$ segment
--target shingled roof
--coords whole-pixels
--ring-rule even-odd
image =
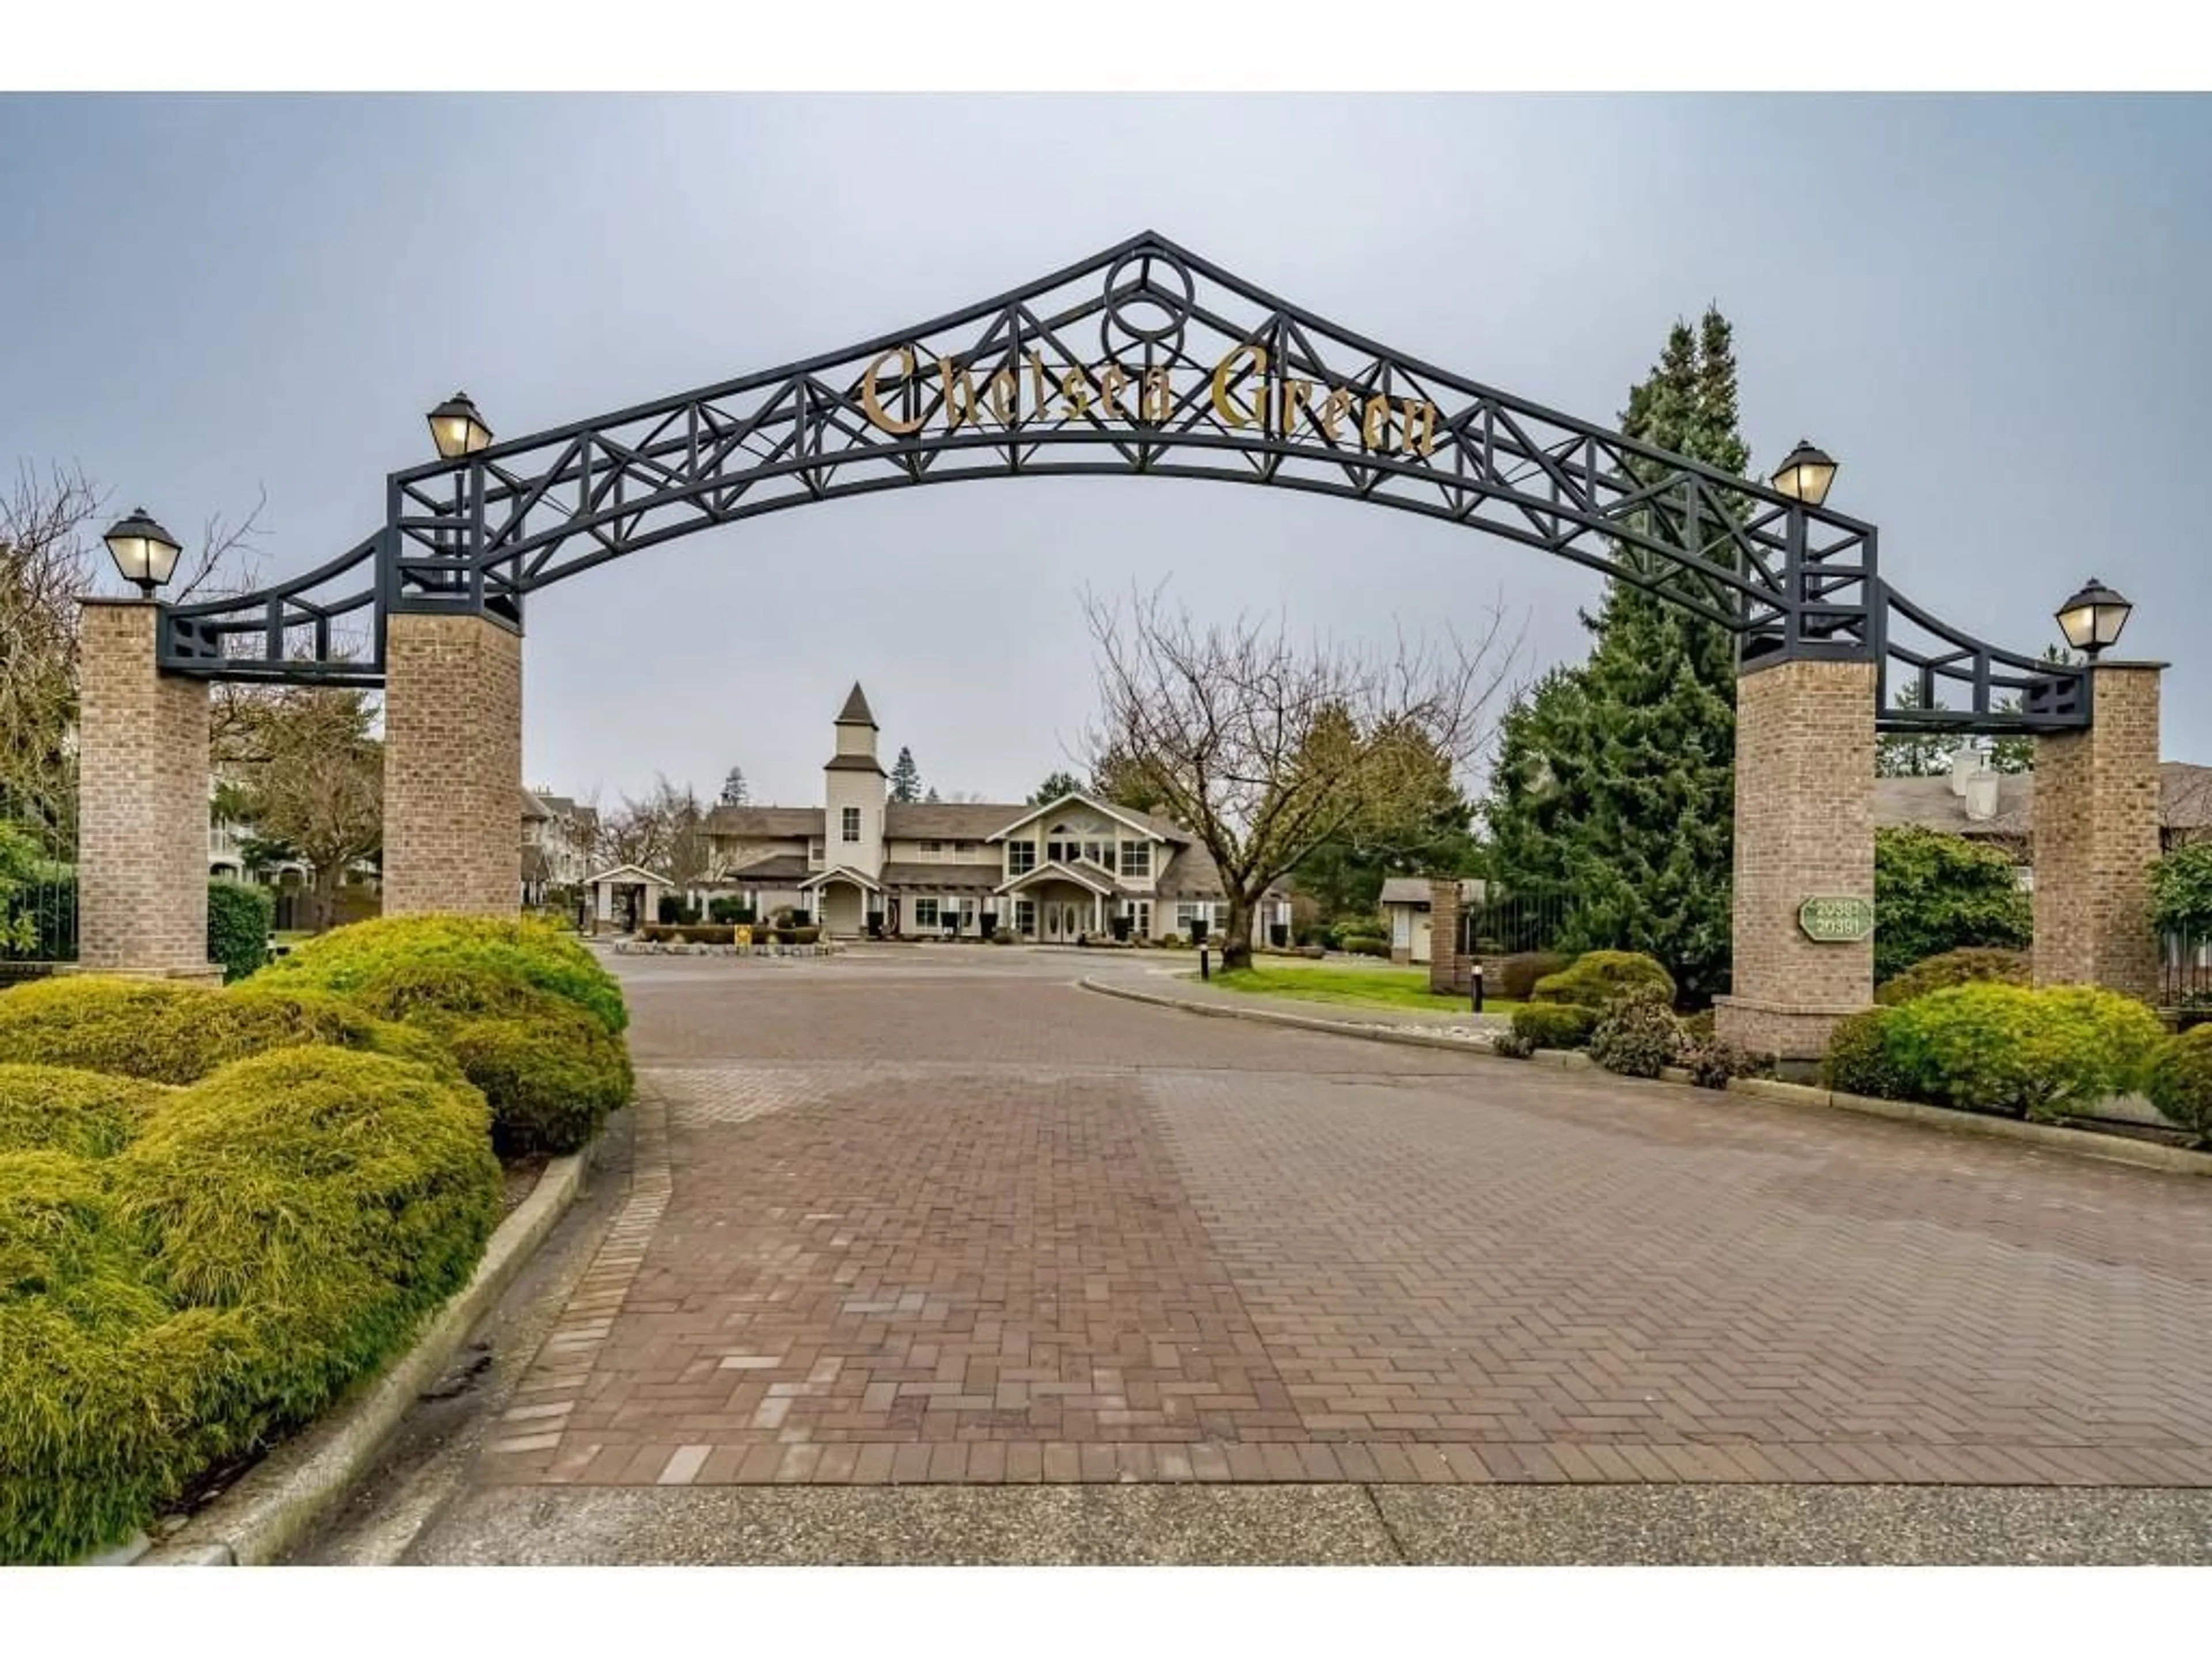
[[[856,681],[834,723],[839,725],[865,725],[873,729],[878,729],[860,684]]]

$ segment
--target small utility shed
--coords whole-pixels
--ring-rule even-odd
[[[1431,878],[1427,877],[1386,878],[1381,891],[1380,902],[1389,927],[1392,961],[1396,963],[1425,964],[1431,961]],[[1465,878],[1460,882],[1462,912],[1484,902],[1487,884],[1481,878]]]

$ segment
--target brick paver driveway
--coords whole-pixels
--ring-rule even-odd
[[[624,959],[642,1081],[637,1181],[623,1212],[490,1444],[479,1478],[496,1484],[1088,1480],[1523,1480],[2212,1485],[2212,1195],[2201,1182],[1893,1125],[1539,1067],[1184,1015],[1097,996],[1068,982],[1092,962],[1016,951],[866,951],[819,963]]]

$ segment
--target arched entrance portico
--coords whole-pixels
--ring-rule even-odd
[[[2038,878],[2039,975],[2132,984],[2146,948],[2123,937],[2142,915],[2143,823],[2155,849],[2156,672],[2055,665],[1979,642],[1911,606],[1879,574],[1875,526],[1775,487],[1733,477],[1457,375],[1338,327],[1148,232],[1004,295],[852,349],[502,443],[476,425],[450,458],[391,476],[385,525],[323,568],[240,599],[94,608],[85,632],[84,939],[87,962],[159,972],[188,969],[204,891],[148,878],[204,832],[204,798],[145,809],[144,781],[205,759],[205,680],[230,678],[386,686],[386,908],[511,913],[520,888],[520,636],[526,599],[556,580],[691,532],[847,495],[939,483],[1103,474],[1246,483],[1387,507],[1526,544],[1650,590],[1740,640],[1734,988],[1720,1021],[1738,1041],[1794,1056],[1816,1053],[1836,1019],[1869,1000],[1873,756],[1876,726],[2038,734],[2043,800],[2077,803],[2079,817],[2039,833],[2039,855],[2082,880]],[[823,909],[860,927],[866,889],[831,883]],[[1887,686],[1900,672],[1918,688],[1919,709],[1892,709]]]

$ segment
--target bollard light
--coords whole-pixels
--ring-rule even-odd
[[[170,580],[182,548],[176,540],[141,507],[119,520],[105,533],[103,540],[123,578],[136,584],[146,598],[151,599],[157,588]]]
[[[1830,456],[1803,438],[1783,461],[1770,480],[1776,491],[1814,508],[1822,506],[1838,466]]]
[[[451,460],[477,453],[489,445],[493,435],[477,407],[464,392],[459,392],[428,413],[427,417],[440,458]]]
[[[2100,652],[2116,643],[2132,611],[2132,604],[2123,596],[2093,576],[2084,586],[2063,603],[2055,616],[2069,645],[2094,660]]]

